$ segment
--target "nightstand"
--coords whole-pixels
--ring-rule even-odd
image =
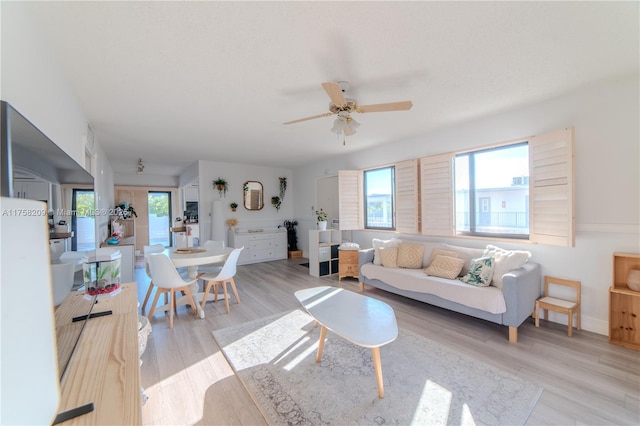
[[[359,273],[358,269],[359,263],[359,250],[339,250],[339,281],[344,277],[350,277],[358,279],[359,277]]]

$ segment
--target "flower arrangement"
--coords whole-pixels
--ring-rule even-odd
[[[315,212],[317,218],[317,222],[326,222],[328,217],[327,213],[321,208],[319,211],[317,209]]]
[[[226,224],[231,228],[233,228],[239,224],[238,219],[234,218],[230,218],[226,219]]]

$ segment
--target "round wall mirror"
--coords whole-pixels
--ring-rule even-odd
[[[264,207],[263,196],[263,186],[261,182],[255,181],[248,181],[243,184],[243,193],[244,207],[248,210],[259,210]]]

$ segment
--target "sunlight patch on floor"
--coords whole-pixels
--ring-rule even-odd
[[[178,419],[185,424],[196,424],[201,419],[205,404],[207,391],[216,383],[234,375],[233,371],[230,367],[220,368],[218,367],[227,363],[221,351],[217,352],[175,373],[144,389],[144,391],[148,398],[147,402],[143,407],[143,418],[145,424],[170,424],[175,423],[170,419]],[[171,400],[171,407],[180,407],[180,413],[166,412],[169,408],[165,402]],[[184,391],[175,392],[176,387]]]
[[[420,399],[416,406],[421,407],[428,407],[428,411],[420,410],[415,412],[411,422],[412,425],[437,424],[448,424],[448,420],[452,398],[452,394],[449,390],[428,379],[421,394]]]

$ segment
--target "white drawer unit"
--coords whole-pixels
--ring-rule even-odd
[[[238,264],[245,264],[262,262],[283,259],[287,259],[287,236],[286,232],[272,231],[274,232],[263,231],[263,232],[229,233],[229,245],[234,248],[244,247],[239,259]]]

